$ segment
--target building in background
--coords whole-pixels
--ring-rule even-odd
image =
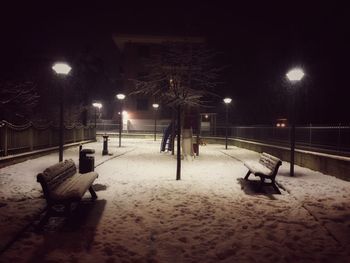
[[[120,71],[122,78],[122,86],[118,92],[125,93],[127,97],[124,103],[124,110],[128,113],[123,116],[127,118],[127,129],[130,131],[152,131],[154,128],[154,110],[152,106],[153,103],[160,103],[160,107],[157,114],[159,129],[166,126],[170,122],[172,115],[171,109],[168,108],[155,98],[150,96],[127,96],[135,89],[133,79],[139,79],[148,74],[146,61],[150,58],[157,57],[161,58],[161,48],[164,43],[176,43],[187,42],[200,44],[205,43],[205,39],[201,37],[162,36],[142,35],[137,35],[115,34],[113,38],[115,44],[120,53],[121,61]]]

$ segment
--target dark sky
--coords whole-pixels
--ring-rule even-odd
[[[301,119],[305,122],[349,122],[347,106],[349,85],[348,76],[350,53],[350,23],[349,8],[339,3],[320,3],[323,1],[248,1],[245,5],[214,0],[209,3],[204,1],[170,2],[159,4],[131,2],[127,4],[117,1],[116,5],[108,6],[101,3],[93,5],[75,5],[58,2],[42,5],[23,4],[4,9],[1,23],[3,28],[2,48],[4,61],[11,61],[15,56],[19,60],[25,57],[46,55],[63,56],[67,53],[74,52],[84,46],[90,46],[108,60],[114,48],[111,38],[112,32],[156,34],[201,35],[207,37],[209,44],[222,52],[221,62],[229,67],[224,76],[226,89],[220,90],[219,94],[232,96],[238,108],[236,113],[243,115],[246,111],[259,112],[259,108],[249,106],[264,101],[260,106],[265,108],[270,99],[270,93],[274,93],[274,101],[279,101],[282,105],[288,102],[287,88],[284,76],[287,70],[294,66],[303,66],[306,76],[301,87],[299,103],[303,113]],[[282,111],[274,116],[286,114]],[[279,102],[273,102],[275,108]]]

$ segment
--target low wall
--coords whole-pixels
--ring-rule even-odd
[[[327,174],[332,175],[344,180],[350,181],[350,157],[345,157],[315,152],[301,150],[295,149],[295,164],[304,167]],[[265,152],[275,156],[286,162],[290,162],[290,148],[267,144],[244,140],[228,138],[228,144],[258,152]],[[152,134],[127,134],[123,133],[123,138],[133,138],[152,139],[154,135]],[[208,143],[212,143],[225,144],[225,138],[217,137],[201,137]],[[120,136],[115,133],[113,134],[109,134],[111,138],[114,138]],[[161,140],[162,136],[161,134],[157,134],[157,140]],[[102,133],[97,135],[102,136]]]
[[[295,149],[295,164],[304,167],[337,177],[344,180],[350,181],[350,157],[345,157],[301,150]],[[237,139],[228,139],[228,144],[258,152],[265,152],[275,156],[281,159],[281,160],[289,162],[290,160],[290,150],[289,148],[266,144],[256,142]],[[207,143],[216,143],[225,144],[225,138],[206,137],[205,139]]]

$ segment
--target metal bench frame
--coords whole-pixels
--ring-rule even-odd
[[[264,166],[271,170],[272,172],[271,174],[267,175],[261,172],[255,171],[256,172],[251,171],[247,165],[245,163],[245,166],[249,169],[245,177],[244,176],[244,180],[248,180],[249,175],[253,173],[256,176],[260,177],[260,182],[259,189],[260,189],[264,186],[271,186],[275,189],[276,193],[277,191],[280,195],[281,193],[279,189],[276,184],[275,179],[279,168],[282,164],[282,161],[275,157],[266,153],[262,153],[259,160],[259,163]],[[264,159],[266,162],[266,160],[270,161],[274,163],[273,167],[269,167],[265,164]],[[268,179],[268,181],[265,180]]]

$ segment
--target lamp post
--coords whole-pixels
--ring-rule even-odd
[[[63,162],[63,155],[64,135],[64,105],[63,101],[64,95],[64,88],[62,83],[60,83],[59,104],[59,162]],[[60,76],[64,76],[68,75],[71,70],[71,68],[68,64],[64,63],[55,63],[52,67],[56,74]]]
[[[159,107],[159,104],[155,103],[153,104],[152,105],[153,109],[154,107],[154,141],[156,141],[157,124],[157,111]]]
[[[123,122],[122,103],[126,96],[124,94],[120,93],[116,95],[117,98],[120,102],[120,113],[119,111],[120,116],[119,133],[119,147],[121,147],[121,138],[122,128]]]
[[[292,89],[292,100],[291,117],[291,121],[290,142],[291,147],[290,154],[290,176],[294,176],[294,165],[295,145],[295,102],[296,98],[295,97],[295,91],[296,90]],[[295,69],[290,70],[286,75],[291,84],[291,86],[295,87],[298,82],[304,77],[304,73],[302,69],[298,68],[293,68]]]
[[[226,105],[226,120],[225,135],[225,148],[227,151],[228,145],[228,107],[232,100],[232,99],[227,97],[223,99],[223,100]]]
[[[95,109],[95,131],[96,133],[97,119],[97,108],[98,110],[100,115],[100,109],[102,108],[102,104],[100,103],[94,102],[96,103],[92,103],[92,105]]]

